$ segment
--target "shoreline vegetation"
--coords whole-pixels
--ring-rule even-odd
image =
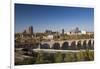
[[[21,54],[25,55],[27,56],[23,58],[23,59],[15,57],[15,65],[22,65],[37,64],[42,64],[57,63],[62,63],[73,62],[88,61],[93,61],[94,59],[94,51],[89,51],[89,49],[85,50],[84,52],[80,50],[80,52],[72,52],[64,53],[60,52],[52,53],[47,53],[42,51],[36,52],[33,51],[29,52],[26,50],[22,50],[24,53]],[[26,57],[29,56],[31,57]]]

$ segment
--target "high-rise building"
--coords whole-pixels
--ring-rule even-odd
[[[23,34],[26,34],[27,33],[26,28],[23,32]]]
[[[76,27],[74,32],[77,33],[81,32],[80,31],[78,27]]]
[[[62,35],[64,35],[64,29],[62,29]]]
[[[52,30],[46,30],[45,33],[50,34],[52,34]]]
[[[29,26],[29,30],[28,28],[29,34],[33,34],[33,26]]]

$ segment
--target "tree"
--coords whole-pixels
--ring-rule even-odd
[[[87,49],[85,52],[85,61],[89,61],[94,60],[94,52],[91,52]]]
[[[54,53],[45,53],[44,56],[45,54],[44,61],[46,63],[54,63]]]
[[[64,62],[71,62],[76,61],[76,57],[75,53],[72,53],[70,52],[65,54]]]
[[[90,60],[94,60],[94,52],[89,52],[89,56]]]
[[[80,50],[81,51],[76,53],[77,59],[77,61],[84,61],[85,55],[84,57],[84,52],[83,52]]]
[[[55,59],[55,63],[59,63],[63,61],[62,54],[61,52],[57,52],[58,53],[55,53],[54,57]]]
[[[39,52],[37,56],[36,62],[34,63],[39,64],[45,63],[44,62],[44,57],[43,52]]]

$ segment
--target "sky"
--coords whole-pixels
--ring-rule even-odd
[[[33,32],[45,32],[45,30],[49,30],[61,32],[62,29],[66,30],[64,31],[66,32],[71,30],[77,27],[79,27],[80,30],[84,30],[86,31],[93,32],[94,30],[94,9],[92,8],[76,7],[60,6],[56,6],[44,5],[24,4],[15,4],[15,32],[22,32],[30,26],[33,26]]]

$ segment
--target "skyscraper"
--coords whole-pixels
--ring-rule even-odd
[[[33,34],[33,26],[29,26],[29,30],[28,28],[29,31],[29,34]]]
[[[23,34],[26,34],[27,33],[26,28],[23,32]]]
[[[80,28],[76,27],[74,32],[77,33],[79,32],[79,29]]]
[[[62,35],[64,35],[64,29],[62,29]]]

